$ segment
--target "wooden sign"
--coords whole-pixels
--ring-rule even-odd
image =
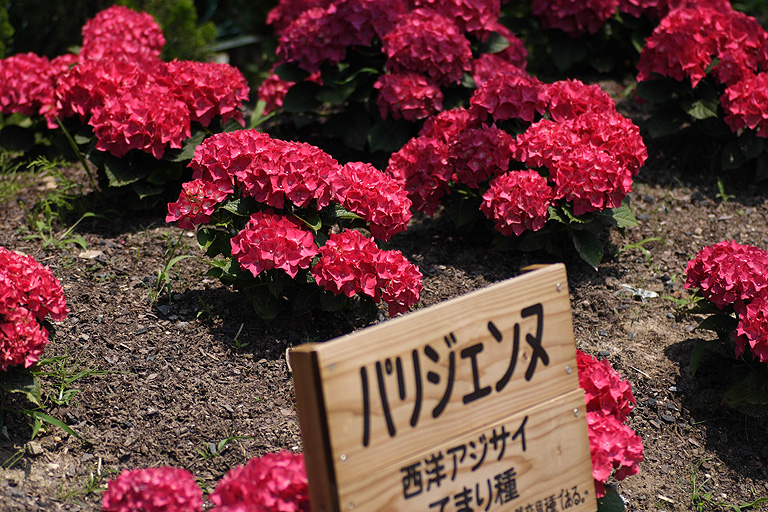
[[[441,512],[566,511],[596,511],[583,393],[579,387],[567,280],[564,265],[552,265],[326,343],[302,345],[290,352],[313,511],[436,511]]]

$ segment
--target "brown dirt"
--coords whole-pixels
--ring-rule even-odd
[[[97,511],[104,483],[125,468],[171,465],[190,469],[209,492],[228,469],[269,451],[302,449],[285,351],[288,347],[308,341],[322,341],[365,326],[353,316],[326,313],[263,322],[253,315],[235,292],[204,276],[206,261],[189,257],[172,269],[172,295],[153,302],[154,281],[168,259],[166,252],[182,231],[166,225],[161,216],[125,214],[82,222],[77,231],[99,255],[89,260],[76,245],[43,249],[41,241],[23,239],[29,233],[20,204],[12,199],[0,205],[0,245],[30,254],[51,267],[63,284],[72,313],[55,327],[55,339],[47,348],[46,357],[67,355],[70,369],[80,364],[109,373],[84,377],[69,386],[80,391],[66,408],[49,403],[47,413],[66,422],[83,440],[71,437],[58,428],[46,428],[30,443],[31,423],[26,416],[8,413],[0,440],[0,463],[22,450],[25,455],[9,469],[1,470],[0,507],[1,511]],[[637,181],[630,199],[641,224],[622,235],[611,231],[606,260],[596,272],[574,256],[566,258],[576,340],[581,349],[606,358],[633,384],[638,403],[630,423],[646,444],[641,473],[618,484],[619,493],[628,501],[628,510],[695,510],[693,478],[714,501],[739,504],[768,496],[768,446],[765,420],[747,417],[719,405],[724,369],[716,363],[705,365],[694,380],[687,366],[693,343],[711,335],[694,329],[699,319],[677,314],[675,303],[661,296],[687,297],[683,289],[685,264],[705,245],[728,239],[764,247],[768,244],[768,201],[763,188],[725,180],[726,191],[736,197],[724,202],[718,199],[715,178],[681,173],[672,153],[660,146],[651,148],[651,159]],[[550,255],[535,253],[498,253],[483,238],[456,236],[447,219],[421,219],[393,241],[425,274],[421,306],[428,306],[516,275],[526,264],[555,261]],[[200,255],[193,238],[183,235],[178,254]],[[622,285],[658,292],[660,297],[640,300]],[[40,176],[23,195],[28,205],[34,201],[35,185],[45,186]],[[662,239],[644,245],[649,255],[626,246],[650,238]],[[216,456],[210,453],[222,439],[233,438]],[[49,394],[57,381],[48,377],[43,381]],[[718,508],[704,503],[704,511]]]

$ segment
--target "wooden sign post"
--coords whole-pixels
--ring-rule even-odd
[[[299,346],[290,351],[313,512],[363,511],[488,512],[596,511],[583,391],[579,388],[570,305],[565,268],[560,264],[549,266],[329,342]]]

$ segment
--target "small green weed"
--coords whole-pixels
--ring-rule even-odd
[[[644,239],[632,244],[628,244],[623,247],[619,249],[619,253],[635,249],[639,250],[644,256],[649,266],[651,263],[651,254],[649,250],[644,247],[645,244],[652,242],[663,242],[665,239],[658,237],[653,237]]]
[[[169,232],[166,236],[166,242],[168,246],[165,254],[168,259],[163,267],[158,270],[157,281],[155,290],[150,292],[150,300],[155,303],[164,292],[170,300],[172,296],[171,280],[173,267],[182,260],[195,256],[189,254],[175,255],[186,232],[182,230],[178,238],[175,243],[170,244],[171,236]]]
[[[690,482],[692,487],[691,502],[697,512],[704,512],[707,505],[730,510],[737,512],[742,512],[752,510],[757,510],[761,504],[768,503],[768,497],[759,498],[753,501],[737,504],[722,502],[716,500],[712,498],[713,491],[709,490],[708,484],[711,479],[711,475],[704,473],[705,478],[701,483],[697,483],[697,478],[701,472],[702,465],[711,459],[707,458],[698,463],[696,466],[691,468],[691,478]]]
[[[723,204],[726,204],[730,199],[734,199],[736,195],[726,194],[724,184],[720,177],[717,177],[717,185],[718,191],[715,195],[715,197],[721,200]]]
[[[51,382],[50,389],[45,389],[42,395],[43,400],[61,406],[70,406],[80,390],[72,387],[77,380],[84,378],[104,375],[112,372],[108,370],[99,370],[86,365],[82,354],[72,360],[68,354],[41,359],[36,365],[37,369],[32,371],[33,376],[44,378]]]
[[[117,473],[115,469],[102,469],[102,458],[99,456],[96,468],[89,467],[88,472],[75,480],[71,486],[67,487],[65,482],[62,482],[57,490],[57,498],[62,501],[70,501],[79,498],[102,492],[106,490],[106,482],[109,477]]]
[[[235,441],[243,439],[252,439],[254,436],[233,436],[228,437],[221,440],[217,443],[210,442],[205,444],[203,449],[196,450],[197,454],[205,461],[209,460],[220,455],[225,451],[229,444]]]

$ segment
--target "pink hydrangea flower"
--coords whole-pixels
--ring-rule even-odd
[[[405,230],[412,215],[410,211],[411,203],[404,188],[391,176],[377,169],[370,164],[359,162],[351,162],[344,165],[340,170],[341,181],[337,193],[336,201],[346,209],[360,216],[369,223],[372,236],[378,239],[387,241],[395,234]]]
[[[318,285],[335,294],[351,297],[358,293],[364,294],[377,302],[384,301],[391,316],[406,311],[418,301],[422,286],[422,276],[417,267],[409,262],[400,251],[387,251],[379,249],[372,240],[353,230],[346,230],[338,234],[333,233],[326,244],[320,248],[320,258],[311,271]]]
[[[443,111],[426,119],[422,127],[418,133],[418,137],[436,138],[445,143],[449,143],[453,138],[466,129],[479,125],[467,109],[462,107]]]
[[[468,40],[451,20],[430,9],[415,9],[399,18],[396,25],[382,40],[382,50],[388,57],[386,68],[393,73],[419,73],[441,86],[457,83],[461,80],[464,72],[469,70],[472,56]]]
[[[225,63],[185,61],[174,60],[166,65],[167,72],[170,74],[173,85],[172,94],[185,103],[189,110],[191,119],[207,127],[215,116],[220,116],[223,125],[231,118],[244,126],[243,114],[240,107],[244,101],[248,100],[250,89],[246,80],[238,69]]]
[[[736,307],[739,318],[735,339],[737,357],[742,356],[748,347],[752,353],[760,362],[768,364],[768,291],[764,288],[746,304],[738,303]]]
[[[19,113],[26,115],[38,115],[47,106],[51,106],[54,101],[54,83],[52,77],[53,73],[49,59],[31,53],[16,55],[0,60],[0,113],[4,114]]]
[[[559,29],[573,37],[577,37],[585,33],[594,34],[616,11],[621,0],[532,0],[531,9],[533,15],[541,18],[543,27]]]
[[[346,47],[343,43],[342,37],[345,27],[335,15],[336,7],[333,3],[326,8],[316,7],[304,11],[281,32],[277,49],[277,54],[283,62],[293,62],[305,70],[311,73],[318,71],[323,62],[334,64],[341,62],[346,54]]]
[[[300,269],[306,269],[310,267],[312,260],[318,253],[318,249],[314,242],[314,237],[311,231],[302,228],[293,220],[285,216],[274,214],[269,211],[263,212],[256,211],[250,218],[244,229],[231,239],[231,254],[239,262],[240,266],[250,271],[255,278],[264,270],[268,270],[276,268],[283,270],[293,279]]]
[[[622,422],[626,422],[636,402],[631,386],[627,380],[623,380],[620,374],[614,370],[607,360],[599,361],[593,356],[587,354],[577,349],[577,362],[579,381],[579,386],[585,390],[586,407],[588,412],[597,411],[607,415],[611,415]]]
[[[202,490],[198,486],[194,476],[188,471],[184,469],[168,467],[125,470],[115,479],[110,481],[107,489],[102,498],[102,512],[194,512],[202,510],[203,500]]]
[[[411,0],[411,7],[416,8],[423,7],[432,9],[454,22],[461,32],[467,32],[479,35],[483,41],[484,37],[497,21],[500,14],[500,0]]]
[[[768,73],[753,74],[741,81],[727,87],[720,99],[725,115],[724,120],[735,134],[740,130],[746,128],[757,130],[757,135],[761,137],[768,137],[768,112],[765,107],[768,103]]]
[[[81,59],[99,59],[120,54],[128,55],[135,60],[158,58],[166,42],[161,29],[152,16],[145,12],[140,13],[123,6],[113,6],[99,12],[94,18],[87,21],[82,30],[83,44],[79,55]]]
[[[479,188],[481,183],[508,170],[510,161],[513,156],[514,140],[508,133],[493,125],[482,125],[477,128],[468,128],[452,138],[449,144],[449,164],[455,170],[455,180],[474,188]]]
[[[442,110],[443,93],[438,85],[422,75],[415,73],[388,73],[380,76],[374,85],[379,91],[377,102],[382,119],[387,119],[390,115],[394,119],[404,119],[408,121],[417,121],[428,117]]]
[[[481,54],[478,58],[474,59],[471,64],[472,70],[472,77],[475,83],[479,87],[489,80],[501,74],[509,74],[514,75],[518,74],[527,75],[523,68],[520,68],[504,59],[496,54]]]
[[[553,203],[554,192],[548,184],[546,179],[533,170],[524,170],[505,173],[493,179],[490,183],[489,189],[483,194],[483,201],[480,208],[486,217],[494,221],[495,229],[504,235],[509,236],[513,234],[518,236],[527,230],[536,231],[544,227],[548,219],[548,208]]]
[[[546,89],[538,79],[524,74],[500,74],[482,83],[474,93],[470,100],[470,111],[474,118],[484,121],[490,116],[497,122],[509,119],[519,119],[526,122],[533,122],[537,114],[543,114],[546,106]]]
[[[587,413],[588,432],[593,471],[593,476],[597,497],[603,497],[605,493],[604,484],[613,473],[615,480],[621,480],[639,472],[639,464],[643,459],[643,447],[641,438],[629,427],[613,416],[594,411]]]
[[[223,201],[229,193],[233,192],[231,186],[227,187],[227,181],[207,181],[200,178],[182,184],[182,190],[178,200],[168,204],[168,213],[166,217],[166,222],[173,222],[178,221],[178,228],[193,230],[198,225],[205,224],[209,222],[217,204]]]
[[[702,249],[687,265],[685,289],[698,288],[703,297],[722,309],[727,305],[752,299],[762,290],[768,288],[768,251],[752,246],[738,244],[734,241],[723,241]]]
[[[303,455],[284,451],[276,454],[267,454],[261,457],[252,458],[248,463],[231,469],[219,482],[209,499],[216,505],[210,512],[244,512],[248,511],[269,512],[310,512],[308,482]]]
[[[547,110],[549,114],[549,119],[557,122],[576,117],[586,113],[604,113],[611,116],[616,112],[615,101],[596,84],[587,85],[578,80],[566,79],[546,85]]]
[[[404,187],[416,210],[423,211],[429,215],[433,214],[439,206],[441,197],[450,191],[448,184],[451,178],[452,170],[448,164],[448,145],[440,139],[432,137],[417,137],[410,140],[398,151],[390,157],[387,172],[397,179]]]
[[[271,25],[276,35],[280,35],[290,24],[304,12],[312,8],[320,8],[324,9],[332,4],[335,0],[279,0],[278,4],[268,12],[266,20],[267,24]]]

